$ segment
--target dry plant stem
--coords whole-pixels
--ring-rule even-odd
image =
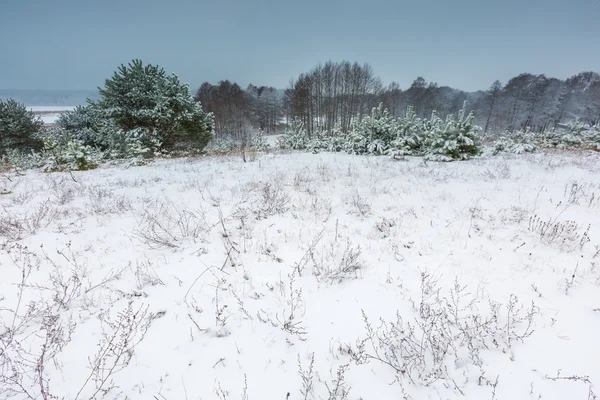
[[[96,389],[89,398],[93,398],[102,391],[105,395],[111,388],[105,387],[109,380],[114,374],[127,366],[134,349],[144,338],[146,333],[150,326],[151,318],[148,314],[148,307],[142,307],[134,312],[131,301],[124,311],[118,314],[116,321],[107,321],[107,325],[113,330],[112,334],[104,337],[100,344],[100,349],[94,360],[90,360],[91,371],[76,395],[75,400],[79,399],[89,382],[93,379],[96,383]],[[108,363],[108,368],[104,366]],[[129,359],[125,359],[128,355]]]
[[[2,374],[0,381],[5,387],[0,389],[0,394],[21,394],[33,399],[40,397],[45,400],[57,398],[51,394],[45,370],[48,363],[53,362],[59,368],[56,357],[70,341],[75,325],[69,321],[64,327],[58,312],[61,307],[60,303],[49,304],[45,302],[31,303],[26,314],[20,315],[25,287],[31,286],[26,283],[35,264],[40,260],[24,246],[14,245],[9,252],[9,257],[21,271],[21,280],[17,294],[17,304],[15,310],[3,310],[13,314],[11,326],[0,338],[0,370]],[[38,354],[28,352],[24,347],[29,340],[38,338],[43,340]],[[38,331],[44,334],[38,334],[34,332],[25,335],[26,329],[41,316],[41,325]],[[30,378],[33,385],[37,386],[37,392],[33,392],[34,386],[26,388],[22,377]],[[18,250],[15,256],[10,252],[14,249]],[[59,300],[55,295],[54,302]]]
[[[204,271],[197,276],[186,292],[183,299],[186,304],[188,304],[187,301],[187,297],[192,289],[200,278],[207,272],[212,268],[215,268],[213,267],[207,267]]]
[[[553,377],[546,375],[545,378],[554,381],[558,381],[565,380],[569,381],[582,382],[588,385],[588,400],[593,400],[597,399],[597,396],[593,390],[594,386],[593,382],[589,378],[589,376],[580,376],[576,375],[566,376],[561,376],[561,370],[557,371],[557,375]]]
[[[308,248],[299,262],[295,264],[295,269],[298,273],[298,277],[302,277],[302,273],[304,269],[308,263],[309,259],[313,258],[315,249],[317,245],[321,240],[324,234],[325,228],[323,228],[312,241]]]
[[[300,392],[304,400],[310,400],[314,395],[313,379],[314,375],[314,367],[315,357],[313,352],[310,358],[308,369],[304,370],[301,362],[300,355],[298,355],[298,371],[302,381],[302,386]]]
[[[229,259],[231,266],[235,268],[236,264],[234,260],[232,259],[231,254],[233,252],[240,254],[240,252],[234,244],[225,225],[225,221],[223,215],[220,205],[217,202],[217,208],[219,217],[219,221],[222,229],[222,236],[226,241],[229,247],[225,246],[226,248],[227,258],[225,262]]]
[[[302,341],[306,341],[305,335],[307,335],[307,331],[303,325],[301,320],[297,320],[297,313],[301,304],[303,303],[302,288],[298,290],[294,290],[295,273],[291,273],[289,286],[290,296],[288,303],[289,310],[284,310],[282,314],[283,320],[280,320],[278,314],[276,314],[276,318],[282,330],[298,337]]]
[[[447,368],[451,354],[458,354],[459,348],[465,348],[468,356],[460,363],[470,362],[480,367],[484,364],[479,353],[491,347],[499,347],[504,343],[509,350],[514,340],[523,340],[533,334],[533,323],[538,310],[534,304],[525,311],[515,295],[511,295],[506,305],[505,318],[501,318],[501,305],[490,301],[490,316],[485,318],[480,315],[478,309],[478,298],[470,296],[465,287],[456,282],[448,298],[441,297],[437,281],[424,272],[422,276],[421,291],[421,300],[415,307],[419,314],[413,323],[406,321],[398,314],[395,321],[389,322],[382,320],[379,328],[373,328],[363,310],[363,316],[367,334],[365,339],[358,341],[356,349],[351,351],[350,355],[357,364],[363,364],[371,360],[376,360],[394,369],[398,378],[407,377],[414,383],[429,385],[438,380],[445,380],[452,383],[453,379]]]

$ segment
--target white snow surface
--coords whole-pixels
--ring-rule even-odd
[[[76,106],[28,106],[29,110],[37,113],[42,112],[61,112],[70,111],[76,108],[74,107]]]
[[[29,106],[28,109],[33,112],[40,117],[44,124],[52,124],[57,122],[61,115],[65,112],[73,110],[76,106]]]
[[[41,120],[46,124],[49,124],[56,123],[60,117],[61,114],[59,113],[55,113],[57,114],[44,114],[40,115]]]
[[[93,171],[48,174],[34,171],[1,176],[0,214],[0,344],[6,347],[12,327],[21,326],[18,339],[34,366],[45,338],[40,311],[27,314],[28,304],[47,305],[49,312],[74,327],[70,341],[43,370],[51,393],[59,398],[156,399],[475,399],[588,399],[600,383],[600,266],[600,160],[598,154],[565,152],[485,158],[448,164],[339,154],[269,153],[245,164],[240,157],[160,160],[143,167],[106,166]],[[115,330],[106,321],[115,321],[129,303],[135,311],[148,306],[149,327],[142,341],[130,340],[112,375],[105,371],[107,393],[98,392],[90,364]],[[381,339],[396,346],[399,371],[376,359],[356,364],[349,354],[359,352],[357,341],[367,336],[363,311],[376,331],[381,321],[396,322],[396,313],[416,331],[412,342],[407,328]],[[299,365],[306,372],[314,355],[312,387],[305,397]],[[40,393],[35,373],[23,377],[23,385],[33,393]],[[458,307],[451,307],[454,284],[466,287]],[[340,390],[333,395],[338,366],[348,364]],[[480,330],[475,325],[493,317],[490,302],[501,304],[494,320]],[[115,355],[106,351],[104,368],[115,364]],[[22,286],[23,265],[33,267]],[[414,349],[399,355],[401,343]],[[518,306],[506,309],[512,294]],[[364,354],[376,355],[368,341]],[[447,310],[459,309],[456,319]]]

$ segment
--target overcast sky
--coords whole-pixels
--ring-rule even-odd
[[[406,88],[419,74],[429,81],[467,90],[485,89],[496,79],[504,81],[522,72],[541,73],[563,79],[582,71],[600,71],[600,0],[455,0],[299,0],[295,1],[257,0],[0,0],[0,89],[93,89],[101,85],[117,66],[134,58],[163,66],[169,72],[174,72],[194,89],[204,81],[233,80],[245,87],[249,83],[285,88],[291,77],[329,59],[368,62],[385,83],[395,81]]]

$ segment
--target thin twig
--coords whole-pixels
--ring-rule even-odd
[[[207,331],[204,329],[200,328],[200,327],[196,321],[195,321],[191,315],[191,314],[188,313],[188,316],[192,322],[196,325],[197,328],[201,333]]]

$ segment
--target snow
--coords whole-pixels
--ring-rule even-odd
[[[274,135],[267,135],[266,137],[268,145],[272,148],[277,148],[278,146],[278,142],[283,135],[281,134],[278,134]]]
[[[304,399],[302,375],[314,355],[313,388],[307,399],[342,399],[331,394],[339,365],[349,364],[342,387],[351,388],[347,399],[539,399],[588,399],[591,383],[600,382],[598,333],[600,328],[600,199],[600,156],[596,153],[554,152],[485,158],[453,163],[424,162],[414,157],[400,163],[387,157],[294,153],[261,155],[245,164],[240,157],[161,160],[143,167],[107,166],[92,171],[48,174],[31,171],[2,177],[0,231],[4,244],[0,259],[0,332],[14,325],[11,310],[21,304],[18,320],[28,320],[19,341],[31,352],[38,355],[43,336],[38,313],[25,319],[25,303],[48,304],[53,313],[76,324],[71,340],[57,356],[60,368],[48,361],[45,368],[52,394],[65,399],[90,398],[96,390],[89,363],[102,347],[102,332],[112,333],[106,319],[114,320],[130,303],[134,312],[148,306],[149,326],[145,337],[119,361],[127,360],[107,381],[116,386],[103,397],[113,399]],[[368,364],[351,362],[349,352],[358,353],[357,341],[367,336],[363,312],[376,330],[380,319],[393,323],[397,312],[405,322],[430,334],[417,334],[425,365],[396,374],[391,366],[373,359]],[[492,316],[490,301],[502,304],[490,334],[439,322],[455,282],[467,287],[460,326]],[[26,252],[30,252],[33,266],[20,302],[18,295]],[[439,336],[428,324],[451,328],[450,336]],[[469,342],[474,348],[468,349],[463,332],[484,335]],[[523,308],[505,309],[513,293]],[[445,357],[436,351],[446,339],[452,343]],[[24,380],[35,394],[34,374]],[[477,307],[465,307],[469,298],[480,299]],[[526,312],[535,303],[530,330]],[[437,379],[432,379],[433,366],[442,367]],[[28,247],[18,252],[15,242]],[[108,352],[107,365],[115,358]],[[435,364],[434,353],[443,361]]]
[[[44,124],[53,124],[57,122],[61,114],[67,111],[75,110],[75,106],[29,106],[28,109],[33,112],[40,117]]]
[[[41,120],[45,123],[43,124],[52,124],[57,122],[60,117],[61,114],[59,113],[55,113],[57,114],[44,114],[40,115]]]
[[[76,108],[74,107],[76,106],[28,106],[29,110],[34,112],[35,113],[61,112],[70,111]]]

